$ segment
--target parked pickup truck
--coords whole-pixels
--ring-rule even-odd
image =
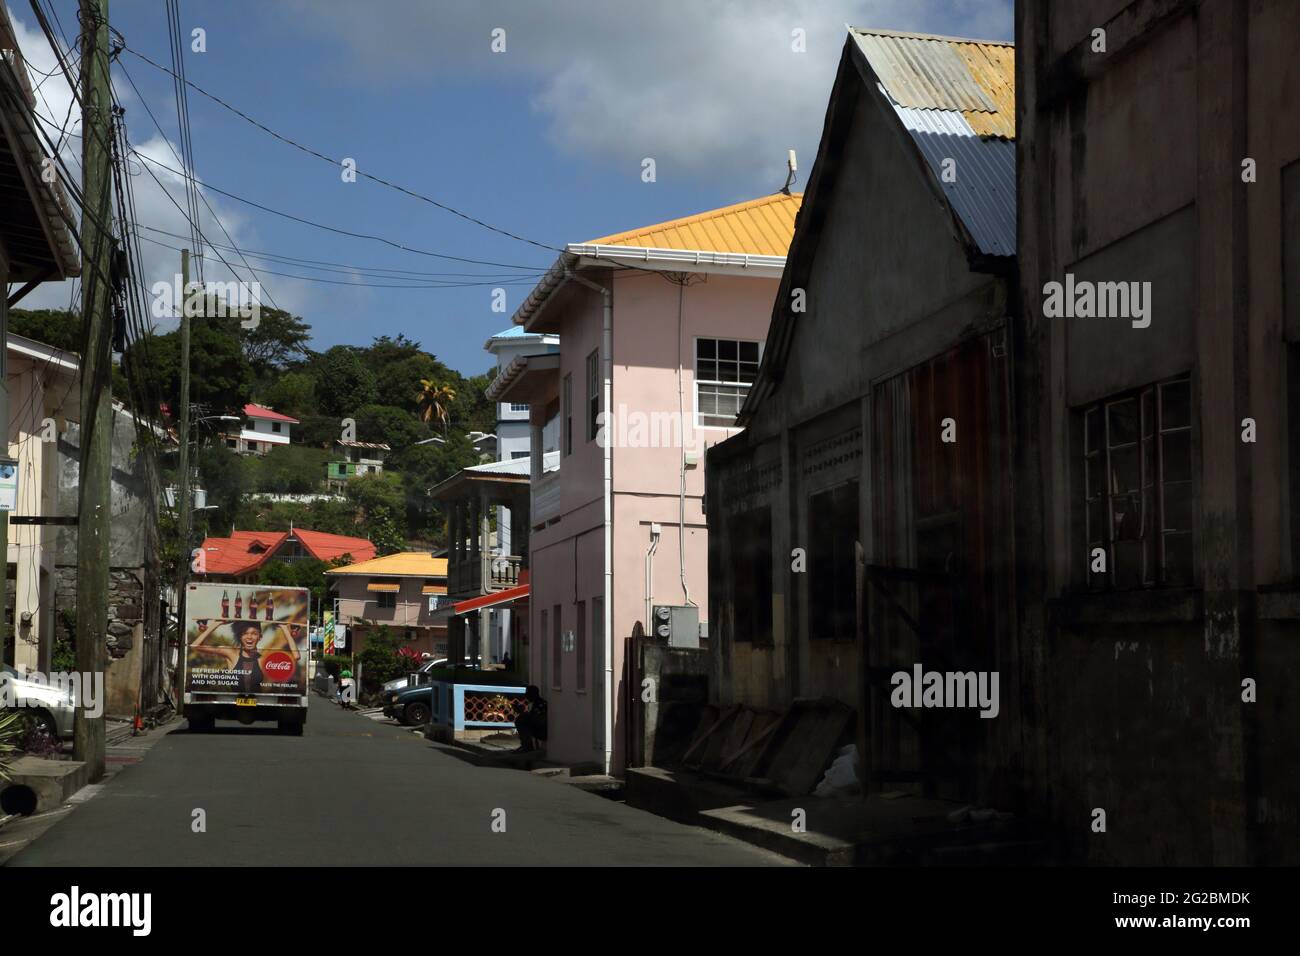
[[[186,588],[185,629],[185,653],[182,662],[183,711],[192,732],[211,732],[217,719],[235,720],[245,725],[260,721],[275,721],[281,732],[301,736],[307,717],[308,626],[310,595],[309,589],[215,583],[195,583]]]

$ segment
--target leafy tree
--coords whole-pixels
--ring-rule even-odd
[[[381,375],[394,365],[412,358],[424,357],[431,361],[436,361],[432,356],[422,350],[420,344],[400,333],[395,338],[385,335],[375,337],[370,346],[361,350],[368,365],[377,375]]]
[[[261,403],[285,414],[300,418],[314,413],[317,406],[315,377],[304,371],[290,371],[276,376],[260,394]]]
[[[374,543],[379,554],[390,554],[404,549],[406,529],[405,490],[399,475],[389,472],[381,474],[368,474],[349,480],[346,490],[348,498],[360,508],[370,540]]]
[[[357,427],[357,438],[363,441],[389,444],[392,449],[402,449],[430,436],[429,429],[411,413],[399,407],[371,404],[358,409],[354,416]]]
[[[81,315],[72,311],[44,309],[36,310],[13,309],[9,313],[9,331],[60,349],[80,354],[83,350],[84,340]]]
[[[284,587],[305,587],[311,591],[312,608],[320,608],[328,599],[330,579],[324,575],[327,570],[350,563],[345,558],[326,563],[313,557],[289,562],[277,560],[269,561],[258,569],[254,578],[256,584]]]
[[[273,502],[246,496],[242,502],[234,524],[242,530],[263,531],[284,530],[291,525],[328,533],[361,537],[367,537],[368,531],[360,522],[357,506],[353,502],[326,500],[307,503],[295,502]]]
[[[335,346],[323,354],[316,365],[317,371],[316,392],[321,413],[341,418],[349,417],[358,409],[377,400],[377,377],[365,364],[355,348],[348,346]]]
[[[406,448],[395,457],[394,463],[402,477],[405,495],[406,519],[408,529],[440,541],[445,538],[445,515],[429,494],[432,488],[465,468],[478,463],[478,455],[472,443],[461,432],[453,432],[446,440]]]
[[[381,626],[368,632],[364,648],[354,657],[361,670],[361,677],[365,688],[370,689],[408,674],[411,669],[409,663],[398,653],[404,645],[388,626]]]
[[[260,458],[249,456],[246,460],[250,474],[249,490],[280,494],[309,494],[319,491],[325,479],[329,453],[322,449],[299,445],[282,445],[276,447]]]
[[[422,379],[432,379],[440,381],[454,380],[455,374],[432,356],[426,353],[420,353],[393,362],[379,373],[379,402],[408,410],[413,413],[417,412],[416,397]]]
[[[218,512],[215,523],[220,527],[232,521],[239,508],[244,493],[248,490],[244,462],[239,455],[222,444],[215,443],[198,446],[195,457],[200,486],[206,491],[208,504],[217,506]]]
[[[451,423],[465,431],[480,431],[491,434],[496,431],[496,404],[487,398],[486,389],[495,377],[495,370],[464,379],[454,398],[450,412]]]
[[[191,319],[190,381],[192,405],[200,406],[214,414],[225,413],[240,409],[250,400],[253,374],[240,346],[238,318],[196,318]],[[159,395],[165,402],[176,403],[180,394],[180,332],[150,336],[148,345],[142,348],[138,342],[130,345],[123,356],[124,371],[149,384],[149,393]]]
[[[253,328],[243,329],[242,344],[244,355],[255,375],[262,376],[285,367],[287,363],[307,356],[307,345],[311,338],[311,326],[301,319],[283,310],[262,306],[259,311],[258,322]]]

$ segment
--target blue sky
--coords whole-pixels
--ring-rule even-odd
[[[798,149],[802,184],[811,167],[846,24],[1004,40],[1012,37],[1012,0],[666,0],[662,3],[494,0],[181,0],[188,78],[286,136],[522,236],[559,246],[773,192],[783,184],[786,149]],[[482,342],[504,326],[530,285],[507,285],[507,313],[490,310],[497,276],[523,271],[449,262],[295,224],[211,191],[206,195],[241,248],[370,268],[476,275],[416,280],[486,282],[473,288],[361,288],[356,274],[312,270],[250,259],[254,267],[350,283],[330,285],[262,273],[265,292],[313,325],[316,348],[403,333],[468,375],[491,366]],[[345,184],[338,168],[286,146],[191,90],[189,104],[197,176],[205,183],[298,216],[445,254],[546,269],[556,254],[497,235],[363,178]],[[174,144],[178,142],[171,78],[125,51],[117,80],[131,140],[145,154],[174,167],[176,162],[126,81],[129,73]],[[110,17],[130,48],[169,65],[167,21],[161,2],[113,0]],[[140,222],[182,234],[185,221],[135,160]],[[39,70],[52,65],[28,3],[8,0],[26,57]],[[150,281],[171,278],[179,252],[145,242]],[[61,122],[70,98],[54,77],[37,109]],[[27,306],[67,304],[67,291],[49,288],[23,302]],[[76,0],[52,0],[65,29],[75,30]],[[156,167],[152,170],[184,205],[180,180]],[[188,50],[193,28],[205,30],[207,53]],[[641,159],[655,158],[657,182],[642,182]],[[492,30],[505,29],[505,53],[492,53]],[[205,211],[203,230],[211,240],[226,241]],[[806,52],[792,50],[794,30],[806,32]],[[230,276],[211,256],[208,279]],[[223,252],[245,279],[248,273],[233,253]],[[78,139],[64,152],[76,166]],[[186,242],[154,233],[153,238],[178,246]]]

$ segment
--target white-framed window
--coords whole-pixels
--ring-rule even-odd
[[[697,338],[695,367],[696,423],[698,427],[732,428],[749,389],[755,379],[761,358],[763,343],[756,341],[704,338]]]
[[[282,430],[282,423],[278,422],[271,422],[271,428],[272,432],[276,433],[280,433]]]
[[[526,403],[509,403],[509,410],[512,412],[527,412],[530,406]]]

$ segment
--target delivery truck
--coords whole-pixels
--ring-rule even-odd
[[[309,589],[233,583],[191,583],[186,588],[184,646],[182,658],[182,712],[194,732],[210,732],[218,720],[234,720],[244,724],[274,721],[284,734],[302,735],[308,707],[307,673],[310,650],[309,631],[310,593]]]

